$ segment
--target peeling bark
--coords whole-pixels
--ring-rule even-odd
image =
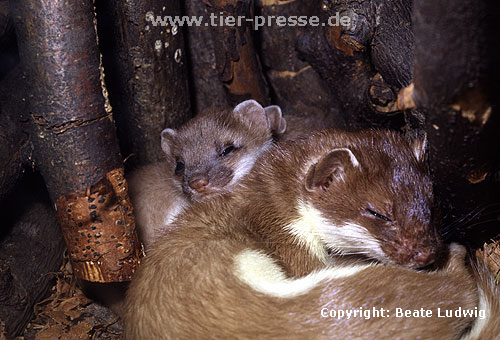
[[[111,172],[122,168],[122,162],[118,147],[113,119],[110,111],[105,109],[99,55],[94,24],[94,9],[92,1],[78,1],[72,2],[58,1],[42,2],[35,0],[11,1],[22,66],[27,76],[28,92],[33,94],[29,101],[31,131],[30,138],[34,148],[33,157],[45,181],[52,201],[60,203],[60,198],[69,195],[82,196]],[[111,250],[104,245],[95,245],[95,251],[101,254],[100,261],[71,257],[73,264],[85,266],[88,270],[80,273],[82,279],[93,280],[92,271],[101,271],[103,280],[114,281],[129,279],[139,259],[139,247],[133,224],[124,224],[116,242],[130,246],[124,258],[122,249],[116,248]],[[106,234],[116,221],[110,211],[103,211],[99,218],[108,222],[93,232]],[[79,229],[82,216],[76,216],[72,219],[58,219],[64,228]],[[67,210],[69,206],[58,204],[59,214]],[[125,192],[125,199],[117,202],[120,207],[124,206],[128,197]],[[116,256],[128,260],[117,264]],[[67,243],[70,250],[73,244]]]
[[[211,26],[214,44],[214,50],[216,59],[217,71],[219,78],[227,89],[229,102],[233,106],[242,101],[251,98],[256,100],[265,106],[270,104],[269,91],[262,69],[256,48],[253,40],[251,24],[245,20],[241,21],[241,26],[236,25],[232,26],[224,25],[220,25],[220,20],[230,16],[234,18],[242,17],[250,19],[254,16],[254,0],[207,0],[205,1],[210,7],[210,12],[214,17],[214,21],[217,26]]]

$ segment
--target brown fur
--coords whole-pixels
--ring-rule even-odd
[[[397,266],[383,266],[370,268],[352,277],[324,282],[306,294],[290,299],[275,298],[254,291],[234,276],[233,256],[246,248],[260,249],[259,245],[240,228],[224,228],[224,224],[214,225],[209,216],[201,213],[196,215],[200,222],[187,224],[182,223],[180,228],[159,241],[139,270],[128,292],[125,317],[126,339],[191,339],[195,338],[212,339],[336,339],[414,339],[420,336],[425,339],[455,339],[471,322],[471,318],[376,318],[368,320],[357,318],[339,320],[321,317],[320,313],[323,306],[331,309],[355,309],[361,306],[391,309],[398,307],[409,309],[432,309],[435,315],[437,307],[444,309],[473,308],[478,304],[475,285],[463,265],[463,251],[454,252],[446,270],[431,273],[417,272]]]
[[[326,338],[361,339],[414,339],[418,337],[429,339],[455,339],[471,324],[472,318],[387,318],[366,320],[358,318],[340,320],[320,317],[321,308],[354,309],[360,307],[424,309],[473,309],[478,303],[476,286],[464,265],[462,248],[454,246],[448,266],[436,272],[419,272],[393,265],[371,267],[350,277],[325,281],[305,294],[291,298],[277,298],[254,291],[235,276],[234,257],[245,249],[260,250],[276,258],[286,271],[293,276],[300,276],[325,267],[282,228],[297,216],[294,206],[298,198],[309,200],[331,220],[353,218],[364,225],[374,238],[399,247],[409,244],[416,248],[428,245],[433,253],[439,245],[427,220],[432,194],[424,166],[417,161],[408,144],[393,132],[342,133],[338,130],[316,134],[307,141],[286,144],[271,151],[259,161],[249,177],[243,181],[239,191],[191,206],[158,241],[139,269],[128,292],[125,311],[126,339],[179,339],[204,338],[319,339]],[[342,172],[346,182],[321,181],[323,194],[315,189],[311,192],[304,189],[307,174],[316,159],[338,147],[350,148],[367,174],[361,174],[344,164]],[[402,218],[401,231],[381,231],[386,224],[377,223],[361,214],[365,210],[363,203],[380,204],[381,198],[394,200],[394,206],[402,205],[394,215]],[[389,260],[384,262],[398,262],[399,254],[388,251]],[[401,209],[406,205],[414,210],[410,220]],[[404,242],[398,245],[398,235]]]
[[[301,138],[306,138],[313,134],[314,132],[324,130],[333,126],[325,119],[319,118],[321,117],[311,116],[305,117],[287,114],[285,117],[287,126],[286,131],[277,139],[280,141],[286,141],[295,140]]]
[[[309,202],[322,213],[324,217],[339,228],[346,222],[352,222],[363,226],[382,248],[383,256],[371,253],[364,254],[381,261],[416,267],[429,264],[438,257],[441,245],[437,232],[431,223],[432,186],[425,163],[417,160],[410,145],[397,133],[386,131],[346,132],[331,130],[318,133],[306,139],[285,143],[269,152],[257,163],[253,172],[244,183],[246,200],[249,204],[242,209],[241,219],[245,219],[257,237],[261,237],[269,249],[277,254],[289,274],[299,276],[317,267],[319,263],[317,258],[310,257],[310,263],[296,263],[307,261],[303,258],[297,259],[288,251],[289,245],[298,242],[290,234],[282,232],[283,227],[297,218],[297,200]],[[344,180],[335,181],[328,186],[311,191],[306,189],[306,178],[310,167],[322,157],[337,148],[349,148],[360,163],[360,167],[356,168],[349,164],[343,167]],[[391,217],[392,223],[385,222],[367,213],[369,207]],[[423,262],[418,260],[418,253],[427,255]],[[326,247],[330,242],[325,239]],[[359,253],[367,250],[360,248]],[[354,238],[351,243],[356,246]]]
[[[210,109],[192,119],[177,131],[169,129],[164,130],[162,134],[162,147],[171,166],[170,173],[187,196],[194,201],[199,201],[228,191],[232,180],[238,171],[238,162],[245,157],[252,156],[256,157],[269,146],[272,139],[271,130],[264,108],[254,101],[246,101],[237,106],[234,110],[224,110]],[[209,182],[204,191],[199,192],[190,186],[194,178],[203,178]],[[185,165],[182,171],[175,172],[176,162],[181,162]],[[235,148],[226,156],[222,155],[223,151],[231,144]]]
[[[176,209],[182,209],[188,205],[189,201],[173,178],[170,174],[170,164],[166,162],[162,162],[145,166],[136,170],[128,176],[129,192],[134,208],[138,233],[141,240],[147,249],[150,246],[156,237],[162,232],[169,217],[176,215]]]
[[[464,340],[500,340],[500,288],[493,276],[484,263],[485,262],[478,259],[473,259],[472,264],[473,274],[480,290],[483,292],[486,303],[487,301],[488,308],[486,312],[489,320],[483,327],[478,327],[477,332],[473,332],[469,337],[464,337]]]
[[[248,164],[248,172],[261,152],[268,148],[272,140],[271,131],[277,126],[286,126],[278,106],[272,106],[278,109],[269,120],[264,108],[254,101],[247,101],[233,110],[210,109],[193,118],[178,130],[166,129],[162,135],[162,146],[166,154],[166,161],[139,168],[128,176],[130,197],[134,206],[139,235],[147,250],[154,240],[171,222],[180,211],[195,201],[200,201],[230,191],[240,180],[234,176],[240,176],[242,162]],[[193,182],[197,180],[206,180],[208,184],[197,191]],[[225,156],[221,156],[221,152],[229,145],[235,145],[234,151]],[[185,164],[183,171],[175,171],[178,160]]]

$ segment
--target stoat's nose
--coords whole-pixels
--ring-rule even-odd
[[[413,260],[417,268],[422,268],[427,266],[431,264],[435,261],[435,254],[431,252],[418,252],[414,255]]]
[[[205,177],[195,177],[189,181],[189,186],[194,190],[200,193],[204,191],[207,187],[209,183],[209,180]]]
[[[409,239],[400,239],[399,242],[392,245],[384,249],[384,251],[395,263],[412,268],[418,269],[426,267],[433,264],[436,260],[439,254],[438,253],[440,249],[439,242],[429,242],[425,244],[420,244]]]

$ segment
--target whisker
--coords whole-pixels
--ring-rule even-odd
[[[471,225],[468,225],[467,228],[469,229],[473,227],[477,227],[476,226],[492,222],[500,222],[497,218],[493,218],[495,219],[484,220],[486,221],[481,221]]]
[[[466,226],[466,225],[474,221],[489,217],[493,214],[500,214],[500,203],[491,203],[484,206],[478,207],[472,210],[468,213],[445,226],[440,228],[440,234],[443,236],[448,236],[448,235],[458,231],[464,226],[468,229],[470,229],[471,225]],[[473,225],[475,226],[484,222],[479,221]]]

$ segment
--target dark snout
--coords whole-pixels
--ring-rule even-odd
[[[412,237],[405,237],[401,236],[400,240],[388,245],[382,249],[394,263],[408,267],[417,269],[426,267],[433,264],[438,258],[441,253],[442,244],[438,237],[433,235],[412,235]]]

